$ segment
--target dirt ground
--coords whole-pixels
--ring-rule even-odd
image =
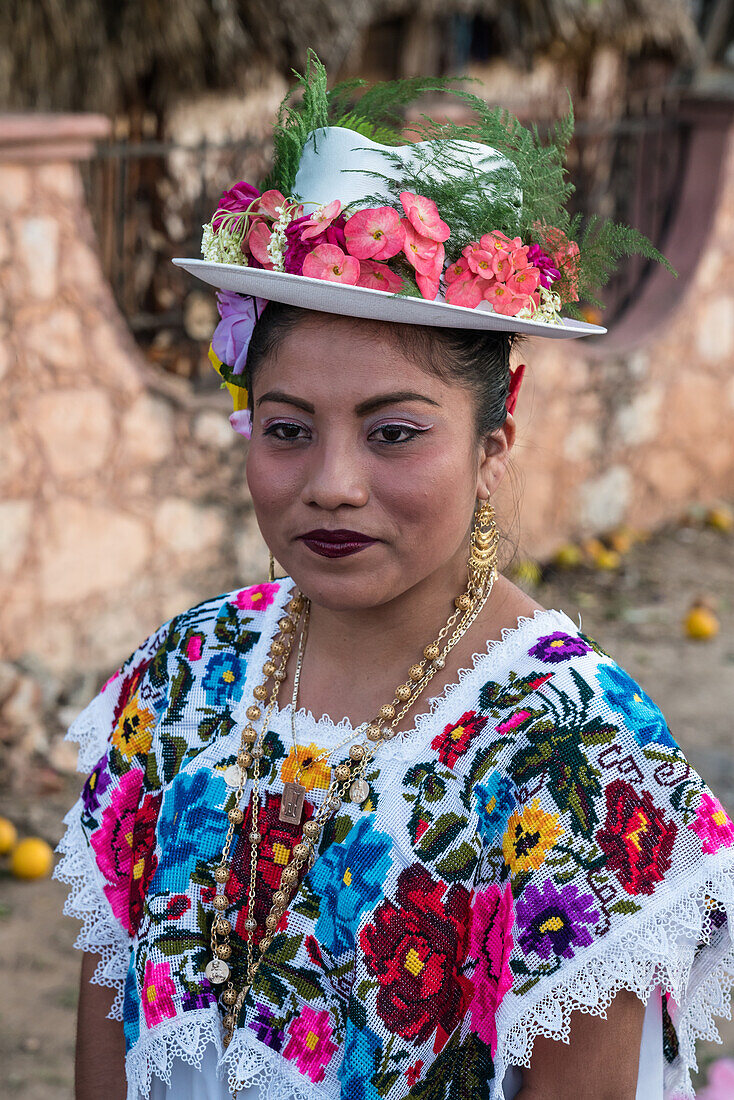
[[[634,545],[619,571],[606,573],[583,568],[568,572],[547,571],[532,593],[543,606],[560,608],[592,635],[644,688],[664,712],[675,738],[730,811],[734,812],[734,755],[732,751],[732,716],[734,712],[734,537],[696,525],[666,527],[648,540]],[[66,887],[50,880],[22,884],[0,872],[0,981],[4,994],[0,1002],[0,1095],[28,1100],[64,1100],[72,1096],[74,1035],[79,959],[72,948],[78,925],[61,913]],[[71,776],[55,793],[0,794],[0,813],[13,819],[22,834],[39,834],[55,845],[62,832],[61,817],[76,795],[80,778]],[[704,593],[714,599],[721,630],[712,640],[697,643],[685,637],[680,623],[693,597]],[[723,1046],[709,1043],[699,1047],[700,1085],[710,1061],[725,1054],[734,1058],[734,1024],[721,1022]]]

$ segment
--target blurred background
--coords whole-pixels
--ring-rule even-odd
[[[505,570],[544,605],[565,609],[636,677],[663,710],[675,737],[730,809],[734,810],[731,715],[734,711],[734,195],[734,0],[276,0],[6,0],[0,7],[0,837],[0,967],[10,989],[23,974],[23,997],[0,1004],[1,1094],[49,1100],[72,1096],[72,1057],[78,962],[71,949],[76,929],[61,913],[64,888],[45,877],[51,859],[42,843],[18,855],[18,837],[54,844],[80,781],[63,731],[114,668],[162,621],[204,598],[263,578],[268,562],[255,525],[244,476],[245,443],[228,428],[228,402],[205,358],[217,317],[214,293],[171,265],[172,256],[199,256],[201,230],[223,190],[241,178],[256,183],[269,168],[271,122],[310,45],[336,80],[360,77],[370,81],[439,73],[474,77],[473,91],[543,129],[573,101],[578,122],[569,160],[574,209],[630,223],[649,235],[680,273],[677,280],[645,261],[625,261],[603,296],[606,337],[578,342],[526,341],[520,356],[529,364],[516,412],[518,439],[499,505]],[[723,1025],[724,1046],[704,1045],[699,1078],[702,1098],[708,1065],[723,1054],[734,1057],[734,1029]],[[455,118],[456,104],[431,98],[416,109]]]

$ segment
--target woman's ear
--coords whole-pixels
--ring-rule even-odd
[[[510,453],[515,441],[516,431],[516,423],[512,414],[507,413],[504,423],[500,428],[484,437],[480,444],[479,467],[477,481],[477,497],[482,500],[489,499],[496,491],[505,473]]]

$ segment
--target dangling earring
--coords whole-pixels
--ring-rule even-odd
[[[275,560],[273,555],[271,551],[269,551],[269,568],[268,579],[271,583],[275,581]]]
[[[470,585],[479,589],[485,584],[491,575],[496,576],[496,567],[499,536],[495,520],[495,511],[489,499],[480,502],[475,514],[470,541],[470,553],[468,567]]]

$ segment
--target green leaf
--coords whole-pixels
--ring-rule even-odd
[[[468,879],[476,867],[477,861],[477,853],[468,842],[463,841],[458,848],[449,852],[437,865],[437,869],[443,878],[450,882],[462,881]]]
[[[421,858],[425,857],[434,860],[449,847],[467,825],[467,819],[453,812],[449,812],[440,816],[423,836],[416,851]]]
[[[287,936],[281,932],[274,940],[271,948],[272,958],[279,963],[290,962],[296,955],[303,941],[303,937],[298,934],[291,936]]]
[[[631,914],[640,910],[641,906],[628,899],[621,899],[608,907],[609,911],[612,912],[626,914]]]

